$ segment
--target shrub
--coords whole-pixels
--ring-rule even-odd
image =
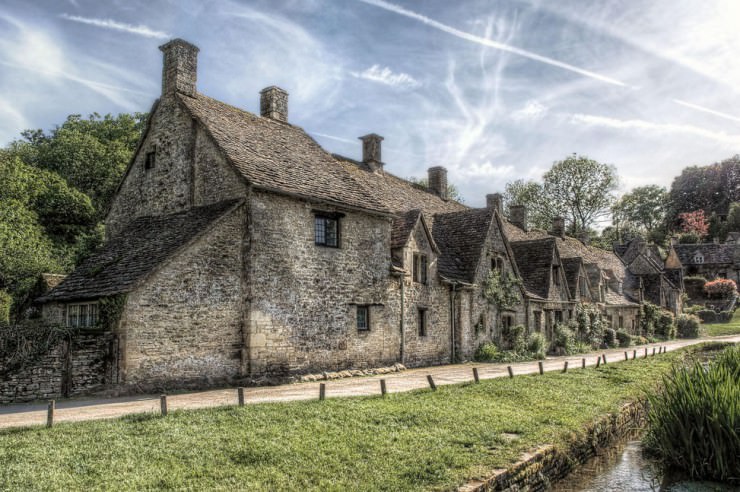
[[[694,244],[698,243],[702,240],[699,235],[693,232],[686,232],[679,235],[678,240],[679,244]]]
[[[616,337],[619,343],[620,348],[621,347],[628,347],[631,345],[632,341],[632,336],[628,333],[627,332],[622,330],[618,330],[616,333]]]
[[[660,307],[648,302],[643,302],[640,307],[640,317],[639,322],[641,334],[649,338],[655,335],[660,316],[662,311]]]
[[[722,278],[705,283],[703,290],[706,292],[708,296],[723,299],[731,299],[737,295],[737,286],[733,280],[729,279],[720,279]]]
[[[671,339],[675,338],[676,334],[676,329],[673,314],[669,312],[665,311],[661,311],[658,317],[657,322],[655,326],[655,334],[666,339]]]
[[[475,361],[484,362],[494,362],[498,360],[500,352],[498,348],[495,344],[489,342],[485,342],[480,344],[477,349],[473,357]]]
[[[566,325],[558,323],[554,328],[554,335],[551,350],[555,353],[562,355],[566,355],[574,353],[575,341],[575,333]]]
[[[634,345],[644,345],[648,343],[649,343],[648,339],[644,337],[640,336],[635,336],[631,338]]]
[[[700,331],[700,319],[696,316],[688,314],[683,314],[678,316],[676,320],[677,336],[681,338],[695,338],[699,337]]]
[[[502,331],[502,341],[503,349],[513,351],[519,353],[526,351],[526,335],[525,337],[526,328],[522,325],[516,325]]]
[[[660,457],[667,466],[686,471],[693,479],[708,479],[738,483],[740,475],[740,441],[738,434],[740,419],[740,346],[734,346],[724,350],[706,369],[699,361],[692,366],[674,368],[663,380],[663,391],[647,393],[649,403],[648,430],[644,442],[648,450]]]
[[[10,320],[10,313],[13,297],[4,290],[0,289],[0,325],[8,324]]]
[[[696,315],[694,314],[696,314],[703,309],[703,306],[699,305],[694,305],[690,306],[685,306],[682,311],[686,314]]]
[[[695,314],[700,318],[701,322],[706,323],[712,323],[716,322],[717,314],[714,310],[708,309],[702,309]]]
[[[529,335],[527,343],[527,349],[529,353],[536,359],[544,359],[546,354],[546,339],[542,333],[534,332]]]
[[[604,331],[604,344],[608,347],[616,347],[617,345],[616,334],[615,330],[614,330],[610,328],[606,328]]]

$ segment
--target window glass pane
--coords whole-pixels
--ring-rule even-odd
[[[325,229],[325,219],[321,217],[315,217],[315,244],[325,244],[326,240]]]
[[[325,219],[325,244],[328,246],[337,246],[338,242],[338,221],[333,219]]]
[[[68,326],[73,327],[78,327],[78,321],[79,305],[69,305],[68,308]]]
[[[357,330],[369,330],[369,315],[367,306],[357,306]]]
[[[95,326],[97,323],[97,308],[98,308],[97,304],[90,304],[88,313],[89,319],[89,325],[87,326]]]
[[[427,283],[427,256],[425,255],[421,255],[420,259],[421,267],[420,265],[421,276],[420,281],[423,285]]]

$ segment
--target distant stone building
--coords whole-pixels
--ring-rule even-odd
[[[389,174],[381,157],[382,137],[372,134],[362,136],[362,161],[327,153],[304,130],[288,122],[288,93],[274,86],[261,91],[259,116],[207,97],[196,90],[198,47],[178,39],[161,46],[164,56],[162,96],[152,107],[146,129],[106,217],[106,245],[42,298],[44,318],[77,327],[102,328],[115,334],[116,384],[141,389],[222,383],[264,377],[403,363],[414,367],[469,359],[481,342],[496,340],[504,327],[520,324],[549,334],[555,322],[567,322],[578,302],[596,302],[626,330],[633,326],[638,306],[623,294],[624,266],[613,253],[600,251],[562,234],[526,230],[526,209],[508,222],[501,212],[500,195],[490,195],[487,208],[473,210],[447,197],[447,171],[440,166],[429,168],[427,188]],[[482,294],[485,283],[491,273],[523,280],[523,288],[515,288],[516,306],[499,309]]]
[[[740,285],[740,233],[730,233],[725,243],[676,244],[673,246],[683,267],[684,276],[701,276],[709,280],[724,278],[733,280]]]

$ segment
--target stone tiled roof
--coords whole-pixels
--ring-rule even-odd
[[[301,128],[265,117],[261,117],[199,94],[195,97],[178,96],[186,108],[207,130],[232,164],[250,183],[259,188],[299,196],[307,199],[339,204],[384,213],[390,212],[389,208],[357,180]]]
[[[555,239],[551,237],[546,238],[522,241],[512,241],[510,244],[525,288],[528,294],[535,297],[546,299],[549,297],[550,275],[554,252],[555,244]]]
[[[631,301],[624,295],[622,295],[607,288],[605,291],[605,303],[609,305],[624,306],[632,306],[636,307],[639,305]]]
[[[561,260],[571,296],[573,299],[577,298],[578,279],[582,264],[582,259],[578,257],[574,257],[570,258],[562,258]]]
[[[703,264],[725,264],[734,262],[734,249],[739,246],[728,244],[701,243],[703,244],[676,244],[674,248],[682,264],[686,266],[694,264],[694,256],[697,251],[703,255],[704,259]]]
[[[433,236],[441,251],[438,263],[438,272],[446,278],[471,283],[475,282],[475,275],[485,242],[494,214],[493,209],[469,209],[457,212],[439,214],[435,216],[435,224],[433,230]]]
[[[398,214],[393,221],[391,231],[391,248],[393,249],[403,247],[405,246],[413,229],[421,216],[421,210],[417,209],[413,209],[403,213]]]
[[[163,216],[143,217],[134,220],[117,238],[107,243],[97,252],[85,261],[69,275],[55,288],[38,300],[45,302],[91,299],[129,292],[137,286],[138,282],[146,277],[161,264],[209,228],[211,224],[234,208],[240,202],[236,200],[228,200],[212,205],[194,208],[187,211]]]

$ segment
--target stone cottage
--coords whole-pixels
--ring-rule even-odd
[[[261,91],[259,116],[207,97],[196,89],[198,47],[177,38],[161,47],[164,57],[161,97],[153,105],[143,136],[106,216],[106,245],[41,299],[45,319],[83,328],[108,330],[116,336],[117,385],[144,390],[157,387],[215,384],[261,377],[394,364],[429,365],[469,358],[481,341],[492,339],[503,324],[526,323],[523,305],[501,313],[483,297],[479,286],[491,271],[520,276],[497,209],[470,209],[448,198],[445,168],[429,168],[429,187],[421,187],[386,172],[381,156],[382,137],[373,134],[362,136],[362,161],[328,154],[306,132],[288,121],[288,93],[273,86]]]

